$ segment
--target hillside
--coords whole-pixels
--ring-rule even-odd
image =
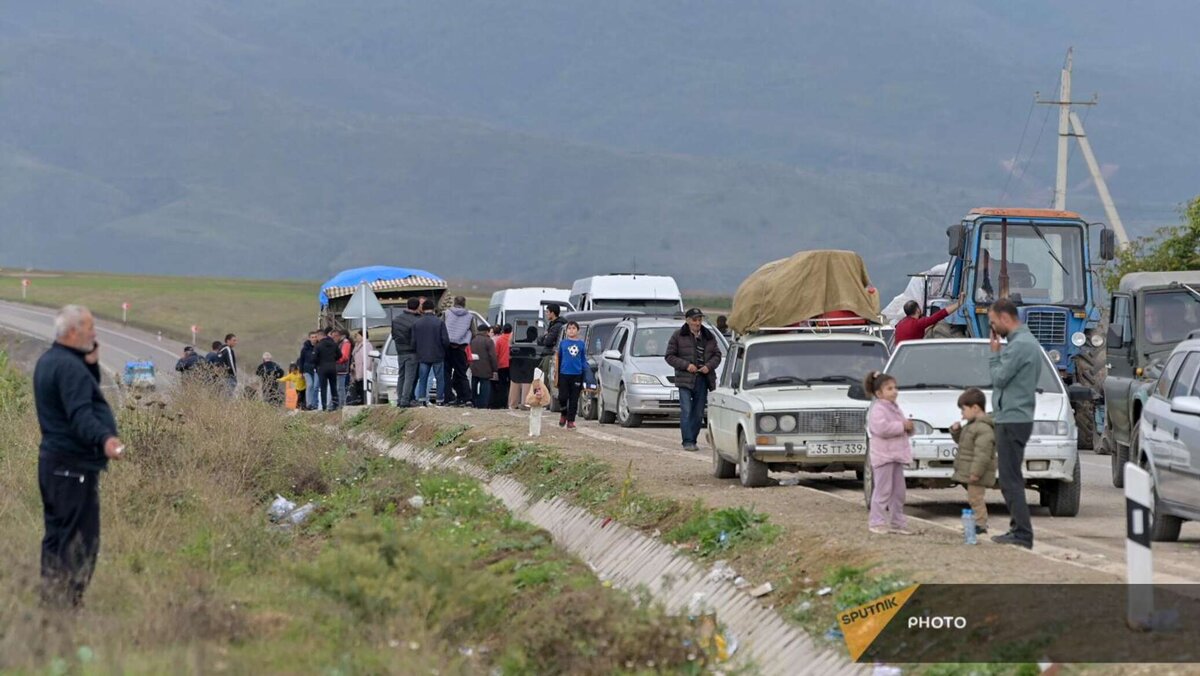
[[[748,3],[737,10],[681,3],[386,3],[375,0],[329,3],[117,0],[112,2],[12,3],[0,20],[0,206],[1,264],[150,273],[320,278],[337,269],[366,263],[418,264],[447,276],[567,282],[585,274],[632,268],[670,271],[685,287],[728,292],[759,263],[807,247],[847,247],[862,251],[885,293],[902,286],[905,274],[942,259],[944,227],[971,206],[997,201],[1035,88],[1050,92],[1066,43],[1080,48],[1075,82],[1081,98],[1098,89],[1105,98],[1087,124],[1128,224],[1138,229],[1174,220],[1173,206],[1194,193],[1195,167],[1186,150],[1200,139],[1184,113],[1200,102],[1200,84],[1185,75],[1196,54],[1185,27],[1200,10],[1184,3],[1135,9],[1115,0],[1087,4],[1088,12],[1030,2],[1008,3]],[[1040,139],[1036,161],[1012,187],[1010,202],[1044,204],[1052,177],[1053,121]],[[1101,213],[1085,182],[1074,185],[1071,205],[1098,219]],[[1030,154],[1042,119],[1041,107],[1033,115],[1022,156]],[[1073,183],[1084,176],[1076,157]]]

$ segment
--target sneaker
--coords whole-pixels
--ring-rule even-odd
[[[699,450],[697,445],[693,444],[683,444],[683,450],[691,452],[695,452]]]
[[[880,535],[884,535],[889,534],[889,530],[887,528],[880,526],[873,526],[869,528],[869,532],[873,534]]]
[[[977,525],[976,528],[976,534],[979,535],[983,535],[988,533],[988,529],[986,527]]]
[[[558,424],[561,427],[565,427],[567,424],[567,420],[565,415],[561,416],[559,421]]]
[[[908,529],[907,527],[899,528],[892,527],[889,531],[891,534],[909,536],[916,535],[916,532]]]
[[[575,430],[576,426],[575,422],[567,422],[566,425],[566,429],[571,430]]]
[[[1019,546],[1028,549],[1032,549],[1032,542],[1026,542],[1017,538],[1016,536],[1011,533],[1005,533],[1005,534],[992,537],[992,541],[998,544]]]

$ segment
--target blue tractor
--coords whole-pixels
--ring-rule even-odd
[[[972,210],[960,223],[947,228],[950,258],[940,297],[963,300],[962,309],[934,328],[935,336],[987,337],[991,334],[986,312],[993,301],[1006,296],[1018,306],[1021,318],[1046,351],[1066,384],[1087,386],[1093,393],[1092,399],[1072,397],[1080,449],[1093,449],[1096,442],[1096,407],[1101,398],[1105,364],[1105,334],[1101,300],[1097,297],[1098,281],[1090,248],[1092,231],[1098,230],[1101,261],[1111,260],[1115,252],[1115,233],[1101,224],[1089,224],[1076,213],[1058,210],[981,208]]]

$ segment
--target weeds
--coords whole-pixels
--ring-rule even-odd
[[[767,515],[740,507],[709,510],[698,500],[693,506],[692,515],[682,524],[666,534],[665,539],[670,542],[695,542],[695,552],[703,558],[729,549],[743,542],[754,542],[766,544],[773,542],[780,532],[779,527],[769,523]]]
[[[435,436],[433,440],[433,445],[440,448],[452,444],[467,431],[470,429],[470,425],[457,425],[452,427],[440,430]]]

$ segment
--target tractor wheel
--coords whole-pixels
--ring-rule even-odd
[[[1085,347],[1074,359],[1076,384],[1085,386],[1098,393],[1103,391],[1103,383],[1106,376],[1105,358],[1107,353],[1104,348]],[[1078,402],[1073,406],[1078,434],[1078,449],[1091,450],[1097,448],[1097,436],[1096,411],[1094,402]]]

